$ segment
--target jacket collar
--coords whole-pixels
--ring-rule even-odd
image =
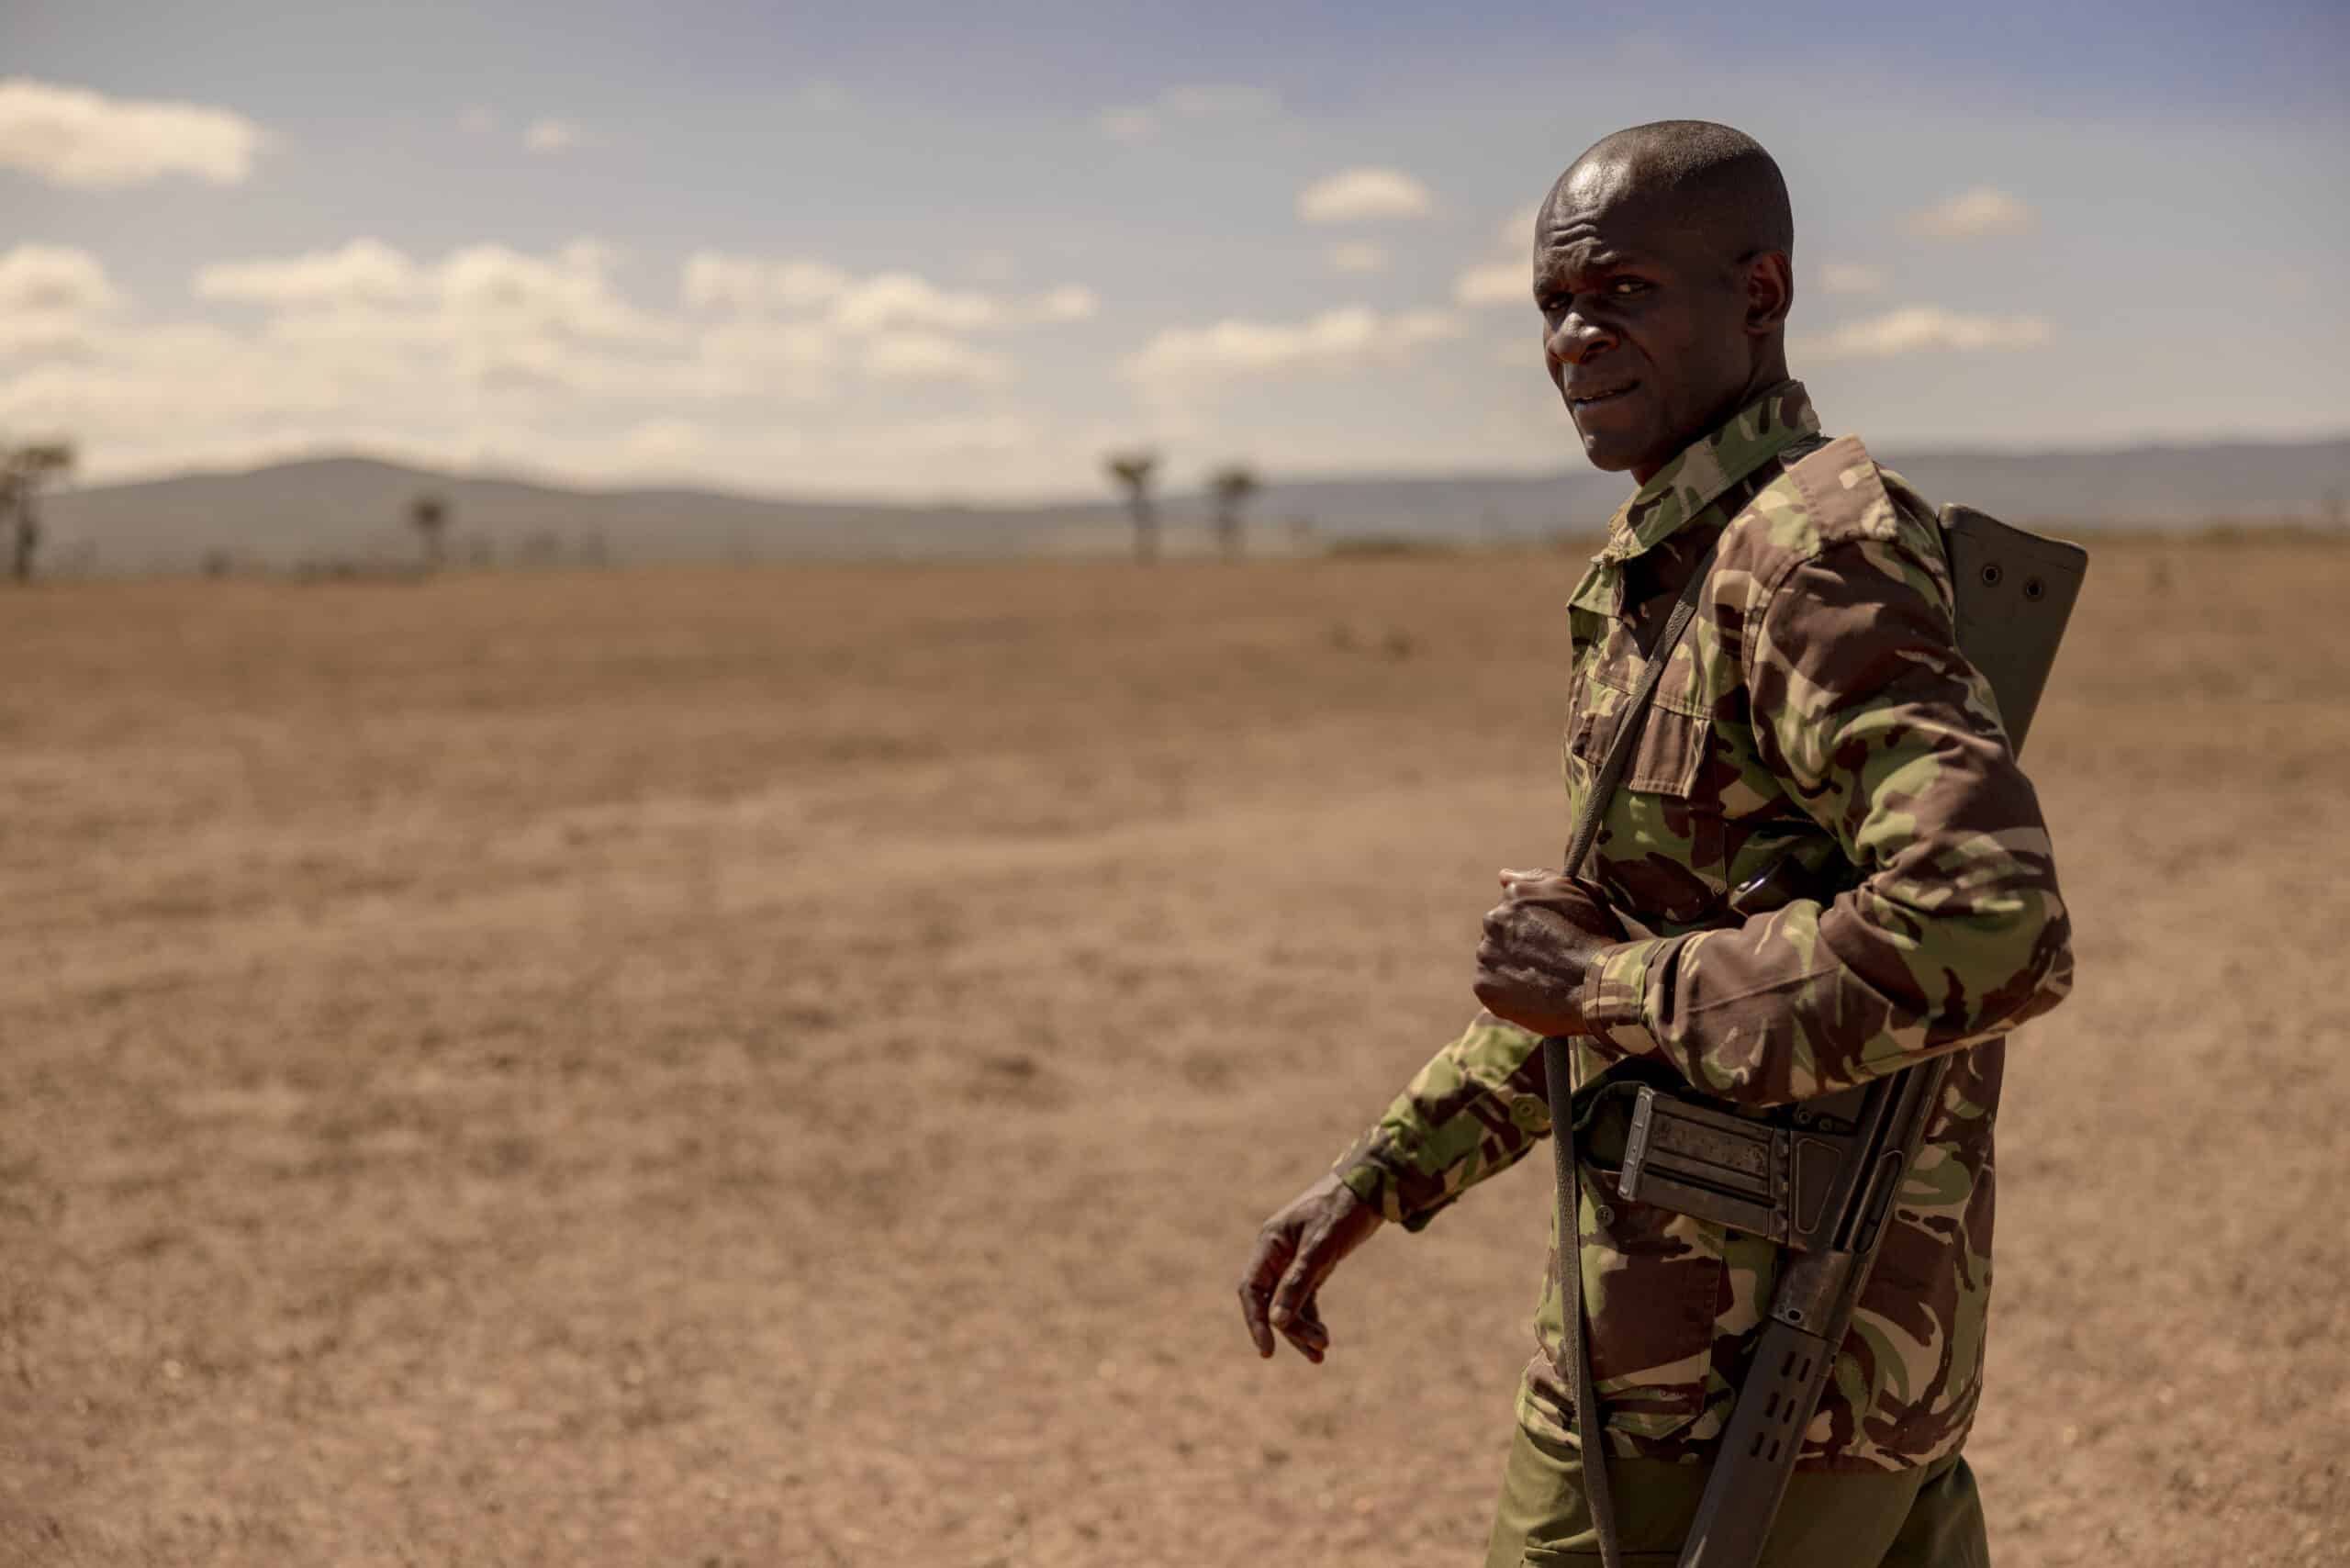
[[[1571,602],[1609,615],[1620,613],[1620,573],[1610,569],[1640,555],[1670,537],[1793,442],[1819,431],[1819,422],[1801,383],[1788,379],[1764,390],[1714,431],[1689,444],[1671,459],[1613,515],[1606,540]]]

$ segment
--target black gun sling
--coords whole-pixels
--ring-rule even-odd
[[[1572,1038],[1551,1036],[1541,1046],[1553,1131],[1558,1206],[1566,1246],[1559,1248],[1556,1285],[1561,1294],[1566,1375],[1572,1388],[1575,1435],[1604,1568],[1619,1568],[1621,1554],[1582,1302],[1580,1260],[1583,1249],[1579,1196],[1580,1169],[1572,1081]],[[1579,876],[1608,805],[1628,767],[1660,683],[1696,610],[1711,575],[1721,535],[1729,523],[1773,478],[1829,442],[1816,433],[1799,438],[1708,509],[1719,517],[1714,535],[1695,563],[1653,646],[1648,651],[1642,678],[1628,700],[1573,828],[1561,870],[1569,878]]]
[[[1559,1215],[1567,1244],[1558,1249],[1557,1278],[1568,1374],[1572,1391],[1573,1422],[1583,1477],[1605,1568],[1618,1568],[1620,1552],[1582,1300],[1580,1181],[1572,1078],[1572,1037],[1550,1036],[1541,1045],[1553,1129]],[[1606,807],[1627,770],[1665,669],[1688,627],[1710,575],[1719,539],[1718,532],[1698,559],[1648,657],[1641,681],[1630,699],[1577,819],[1561,869],[1570,878],[1579,876]]]

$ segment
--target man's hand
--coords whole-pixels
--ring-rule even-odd
[[[1500,871],[1505,900],[1485,916],[1473,990],[1478,1001],[1491,1013],[1544,1036],[1582,1035],[1590,1031],[1579,1010],[1579,997],[1592,959],[1600,950],[1628,939],[1625,928],[1587,884],[1550,871]]]
[[[1337,1265],[1380,1226],[1383,1218],[1332,1174],[1321,1178],[1264,1222],[1239,1292],[1244,1321],[1261,1358],[1274,1356],[1276,1327],[1309,1361],[1322,1362],[1329,1343],[1329,1332],[1318,1316],[1317,1290]]]

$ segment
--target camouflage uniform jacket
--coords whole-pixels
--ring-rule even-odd
[[[1584,868],[1637,937],[1601,954],[1581,1001],[1596,1031],[1575,1049],[1577,1086],[1637,1058],[1743,1113],[1823,1095],[1963,1046],[1802,1452],[1805,1470],[1888,1470],[1928,1463],[1960,1447],[1976,1407],[1985,1347],[1993,1213],[1992,1130],[2008,1030],[2054,1005],[2071,987],[2069,933],[2039,803],[2016,763],[1985,679],[1955,651],[1952,588],[1933,510],[1848,436],[1784,465],[1781,450],[1818,428],[1801,386],[1783,382],[1675,457],[1628,502],[1569,603],[1573,660],[1563,756],[1570,819],[1578,812],[1663,620],[1708,539],[1720,534],[1717,562]],[[1722,1430],[1777,1268],[1771,1243],[1620,1197],[1611,1174],[1585,1166],[1583,1272],[1595,1371],[1613,1452],[1695,1462]],[[1350,1189],[1411,1230],[1550,1131],[1538,1039],[1485,1014],[1428,1064],[1337,1167]],[[1849,890],[1741,922],[1723,909],[1727,894],[1787,850],[1849,864]],[[1569,1383],[1557,1373],[1561,1306],[1547,1270],[1519,1420],[1556,1439],[1572,1431]]]

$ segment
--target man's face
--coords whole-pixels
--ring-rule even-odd
[[[1750,395],[1756,362],[1743,271],[1684,206],[1677,211],[1670,196],[1638,193],[1632,172],[1621,164],[1600,163],[1578,169],[1561,185],[1538,217],[1534,255],[1534,296],[1544,320],[1544,357],[1594,465],[1606,472],[1629,471],[1643,484],[1675,454],[1732,413]]]

